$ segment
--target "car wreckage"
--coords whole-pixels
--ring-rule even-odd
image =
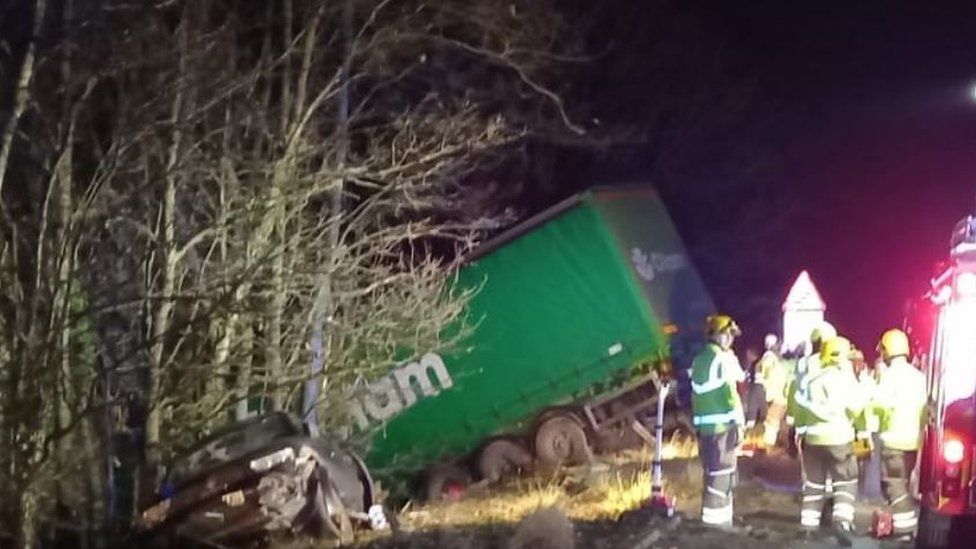
[[[136,525],[138,541],[155,547],[182,546],[195,543],[206,546],[232,546],[252,543],[278,533],[299,533],[347,541],[351,540],[355,522],[372,522],[374,527],[381,527],[383,522],[373,482],[367,469],[358,456],[329,440],[310,433],[297,418],[286,413],[274,412],[227,426],[201,441],[189,452],[173,461],[158,492],[159,500],[141,514]]]

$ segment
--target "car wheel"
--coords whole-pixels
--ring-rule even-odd
[[[564,465],[577,465],[591,462],[593,457],[584,429],[573,417],[561,414],[546,419],[538,428],[535,435],[535,452],[540,464],[545,468],[554,468]]]
[[[948,547],[951,533],[952,517],[937,513],[922,505],[920,509],[916,541],[916,549],[938,549]]]
[[[353,527],[346,508],[334,486],[330,483],[319,480],[314,483],[314,491],[313,502],[316,518],[321,528],[321,535],[328,536],[337,540],[342,544],[347,544],[353,542]]]
[[[508,439],[497,439],[488,443],[480,452],[477,465],[478,473],[482,478],[492,483],[530,468],[532,463],[532,455],[523,445],[514,440]]]

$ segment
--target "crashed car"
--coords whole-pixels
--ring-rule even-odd
[[[172,463],[159,492],[160,500],[141,514],[135,526],[141,540],[161,547],[192,543],[210,546],[230,546],[247,544],[266,539],[273,533],[299,533],[350,541],[356,521],[367,521],[376,501],[373,482],[363,462],[354,454],[323,438],[311,435],[298,419],[288,414],[276,412],[233,424],[202,440],[195,448]]]

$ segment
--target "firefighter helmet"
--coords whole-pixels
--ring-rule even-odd
[[[825,342],[830,339],[837,337],[837,332],[833,325],[828,322],[822,322],[820,325],[813,329],[810,336],[810,340],[812,343]]]
[[[706,331],[709,336],[715,335],[727,332],[734,336],[741,336],[741,331],[736,323],[730,316],[722,314],[710,315],[706,318]]]
[[[821,364],[825,365],[834,365],[838,364],[843,360],[849,360],[852,350],[851,342],[846,338],[838,336],[823,341],[820,354]]]
[[[899,356],[908,356],[910,352],[909,340],[906,334],[902,331],[898,329],[892,329],[885,332],[881,338],[877,349],[886,360]]]

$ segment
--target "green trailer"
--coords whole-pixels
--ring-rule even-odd
[[[448,481],[465,482],[473,476],[493,479],[511,469],[537,463],[584,461],[652,410],[656,402],[652,364],[666,358],[685,365],[701,340],[703,319],[714,307],[659,197],[648,187],[610,187],[591,190],[574,196],[483,244],[457,274],[457,285],[480,288],[470,301],[468,313],[475,327],[459,353],[439,355],[431,352],[394,370],[348,402],[358,429],[371,433],[366,462],[379,477],[426,472],[428,491],[437,493]]]

